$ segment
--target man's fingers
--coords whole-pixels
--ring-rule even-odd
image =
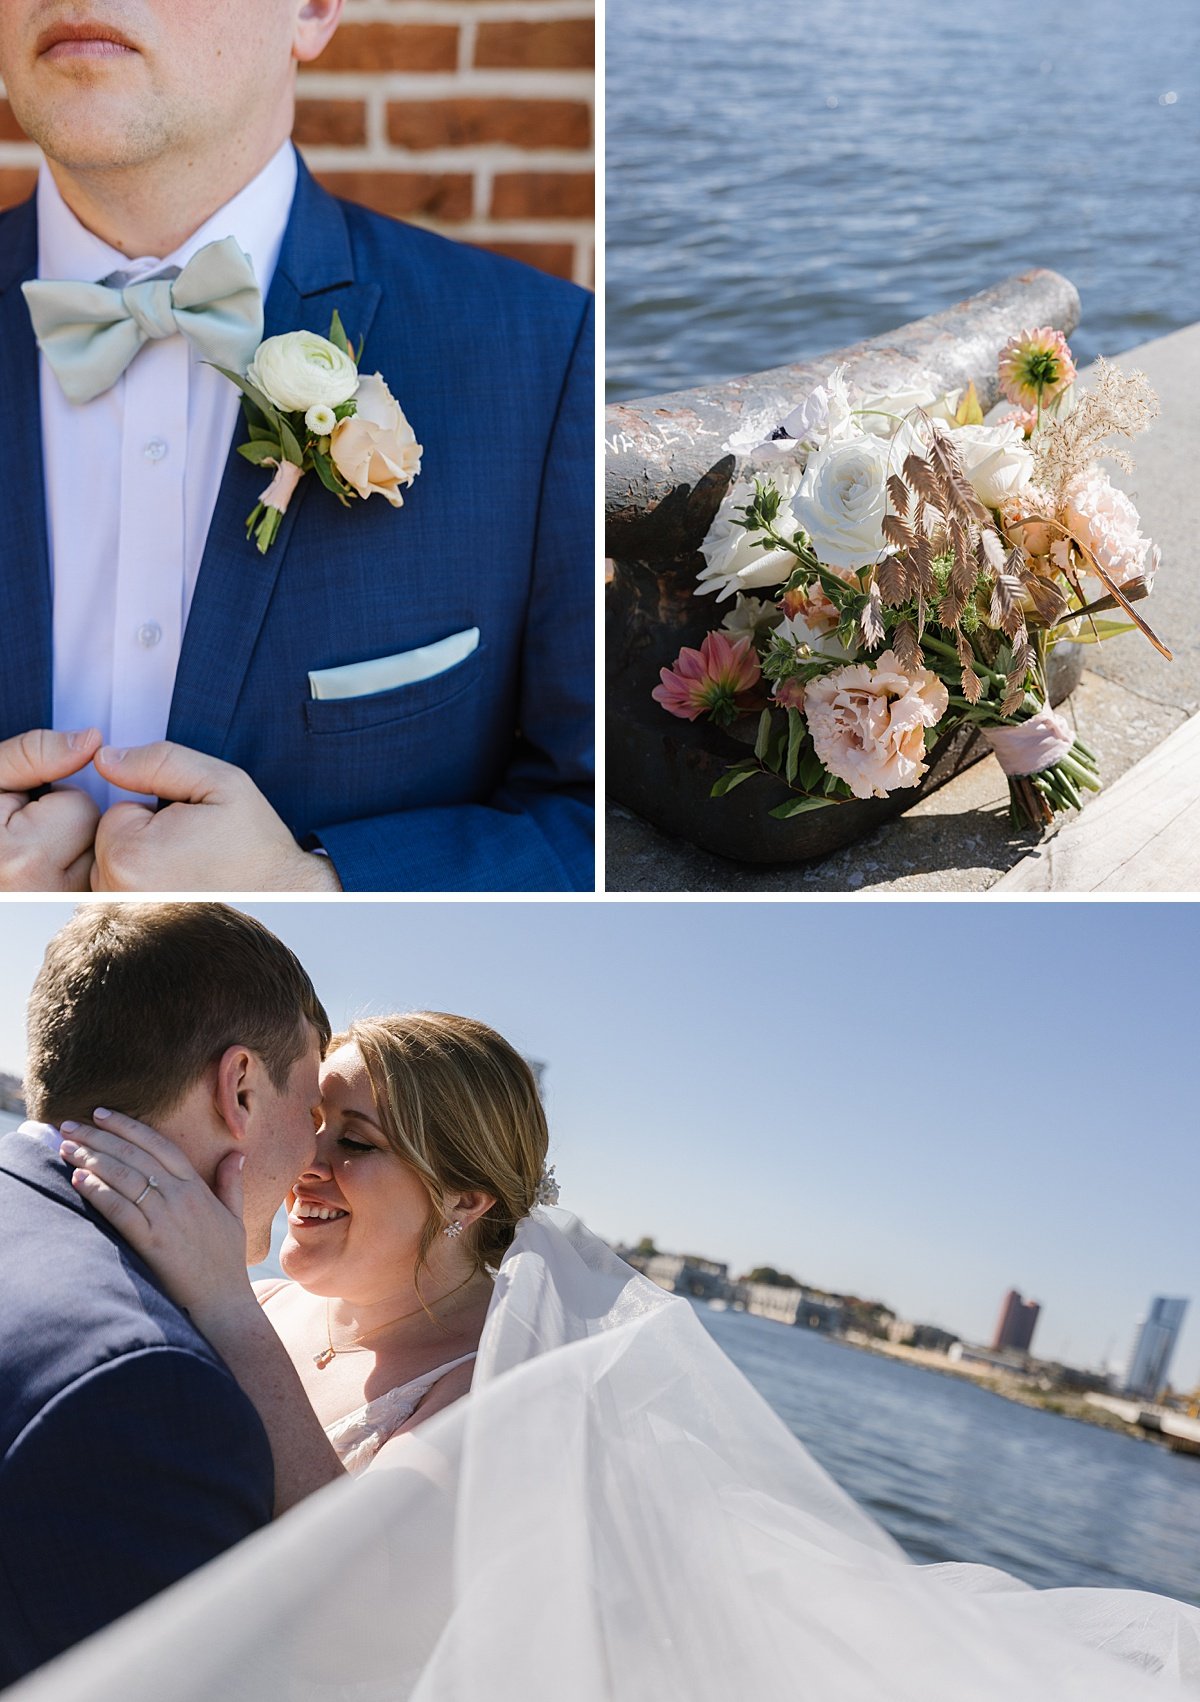
[[[231,765],[167,740],[123,750],[105,746],[95,757],[95,769],[107,780],[127,791],[173,801],[192,803],[218,802],[242,776],[242,771]]]
[[[99,811],[91,797],[75,788],[52,792],[11,812],[1,823],[0,858],[4,871],[3,885],[9,890],[37,890],[43,888],[86,890],[87,874],[85,869],[80,885],[69,875],[81,858],[90,857]]]
[[[35,729],[0,742],[0,790],[26,792],[72,775],[87,765],[101,746],[102,735],[97,728],[64,733]]]
[[[64,872],[64,891],[87,892],[91,890],[91,879],[95,864],[94,853],[90,847],[72,862]]]
[[[151,1127],[129,1116],[102,1108],[95,1108],[95,1125],[67,1123],[62,1124],[62,1133],[77,1144],[102,1152],[135,1166],[150,1160],[149,1168],[188,1181],[197,1180],[197,1173],[182,1150]]]

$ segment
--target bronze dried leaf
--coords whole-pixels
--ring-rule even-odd
[[[875,650],[882,644],[885,636],[885,630],[882,618],[882,600],[880,587],[877,580],[873,580],[868,593],[868,600],[860,619],[864,647],[870,650]]]
[[[906,620],[899,623],[892,635],[892,648],[901,667],[908,672],[916,672],[924,667],[924,659],[914,627],[910,621]]]
[[[892,507],[901,518],[905,518],[908,512],[909,498],[909,490],[902,477],[897,473],[892,473],[887,476],[886,487]]]
[[[914,538],[906,522],[896,514],[888,513],[883,516],[881,527],[885,540],[900,549],[911,549],[914,543]]]

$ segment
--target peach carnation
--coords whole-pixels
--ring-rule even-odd
[[[816,754],[828,770],[846,781],[857,798],[886,797],[893,790],[914,786],[926,772],[924,731],[940,722],[949,707],[948,691],[936,674],[924,668],[911,675],[899,665],[893,650],[884,651],[871,666],[864,663],[838,669],[809,683],[803,703]]]
[[[1149,590],[1160,562],[1160,550],[1141,534],[1139,515],[1128,495],[1113,485],[1105,472],[1094,467],[1071,482],[1065,491],[1061,519],[1074,538],[1084,545],[1111,580],[1120,587],[1137,578],[1144,578]],[[1052,547],[1051,556],[1057,566],[1064,569],[1068,564],[1069,545],[1062,539]]]

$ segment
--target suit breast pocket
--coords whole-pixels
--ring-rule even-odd
[[[480,685],[487,646],[481,643],[465,659],[430,677],[362,697],[306,700],[303,706],[308,733],[321,737],[364,733],[395,727],[400,730],[424,717],[446,709]]]

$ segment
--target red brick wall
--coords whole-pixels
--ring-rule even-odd
[[[594,43],[593,0],[347,0],[345,18],[325,55],[301,73],[296,138],[310,166],[331,190],[391,214],[511,255],[589,286],[594,279],[593,86]],[[22,136],[6,103],[0,100],[0,207],[26,195],[34,179],[38,151]]]

